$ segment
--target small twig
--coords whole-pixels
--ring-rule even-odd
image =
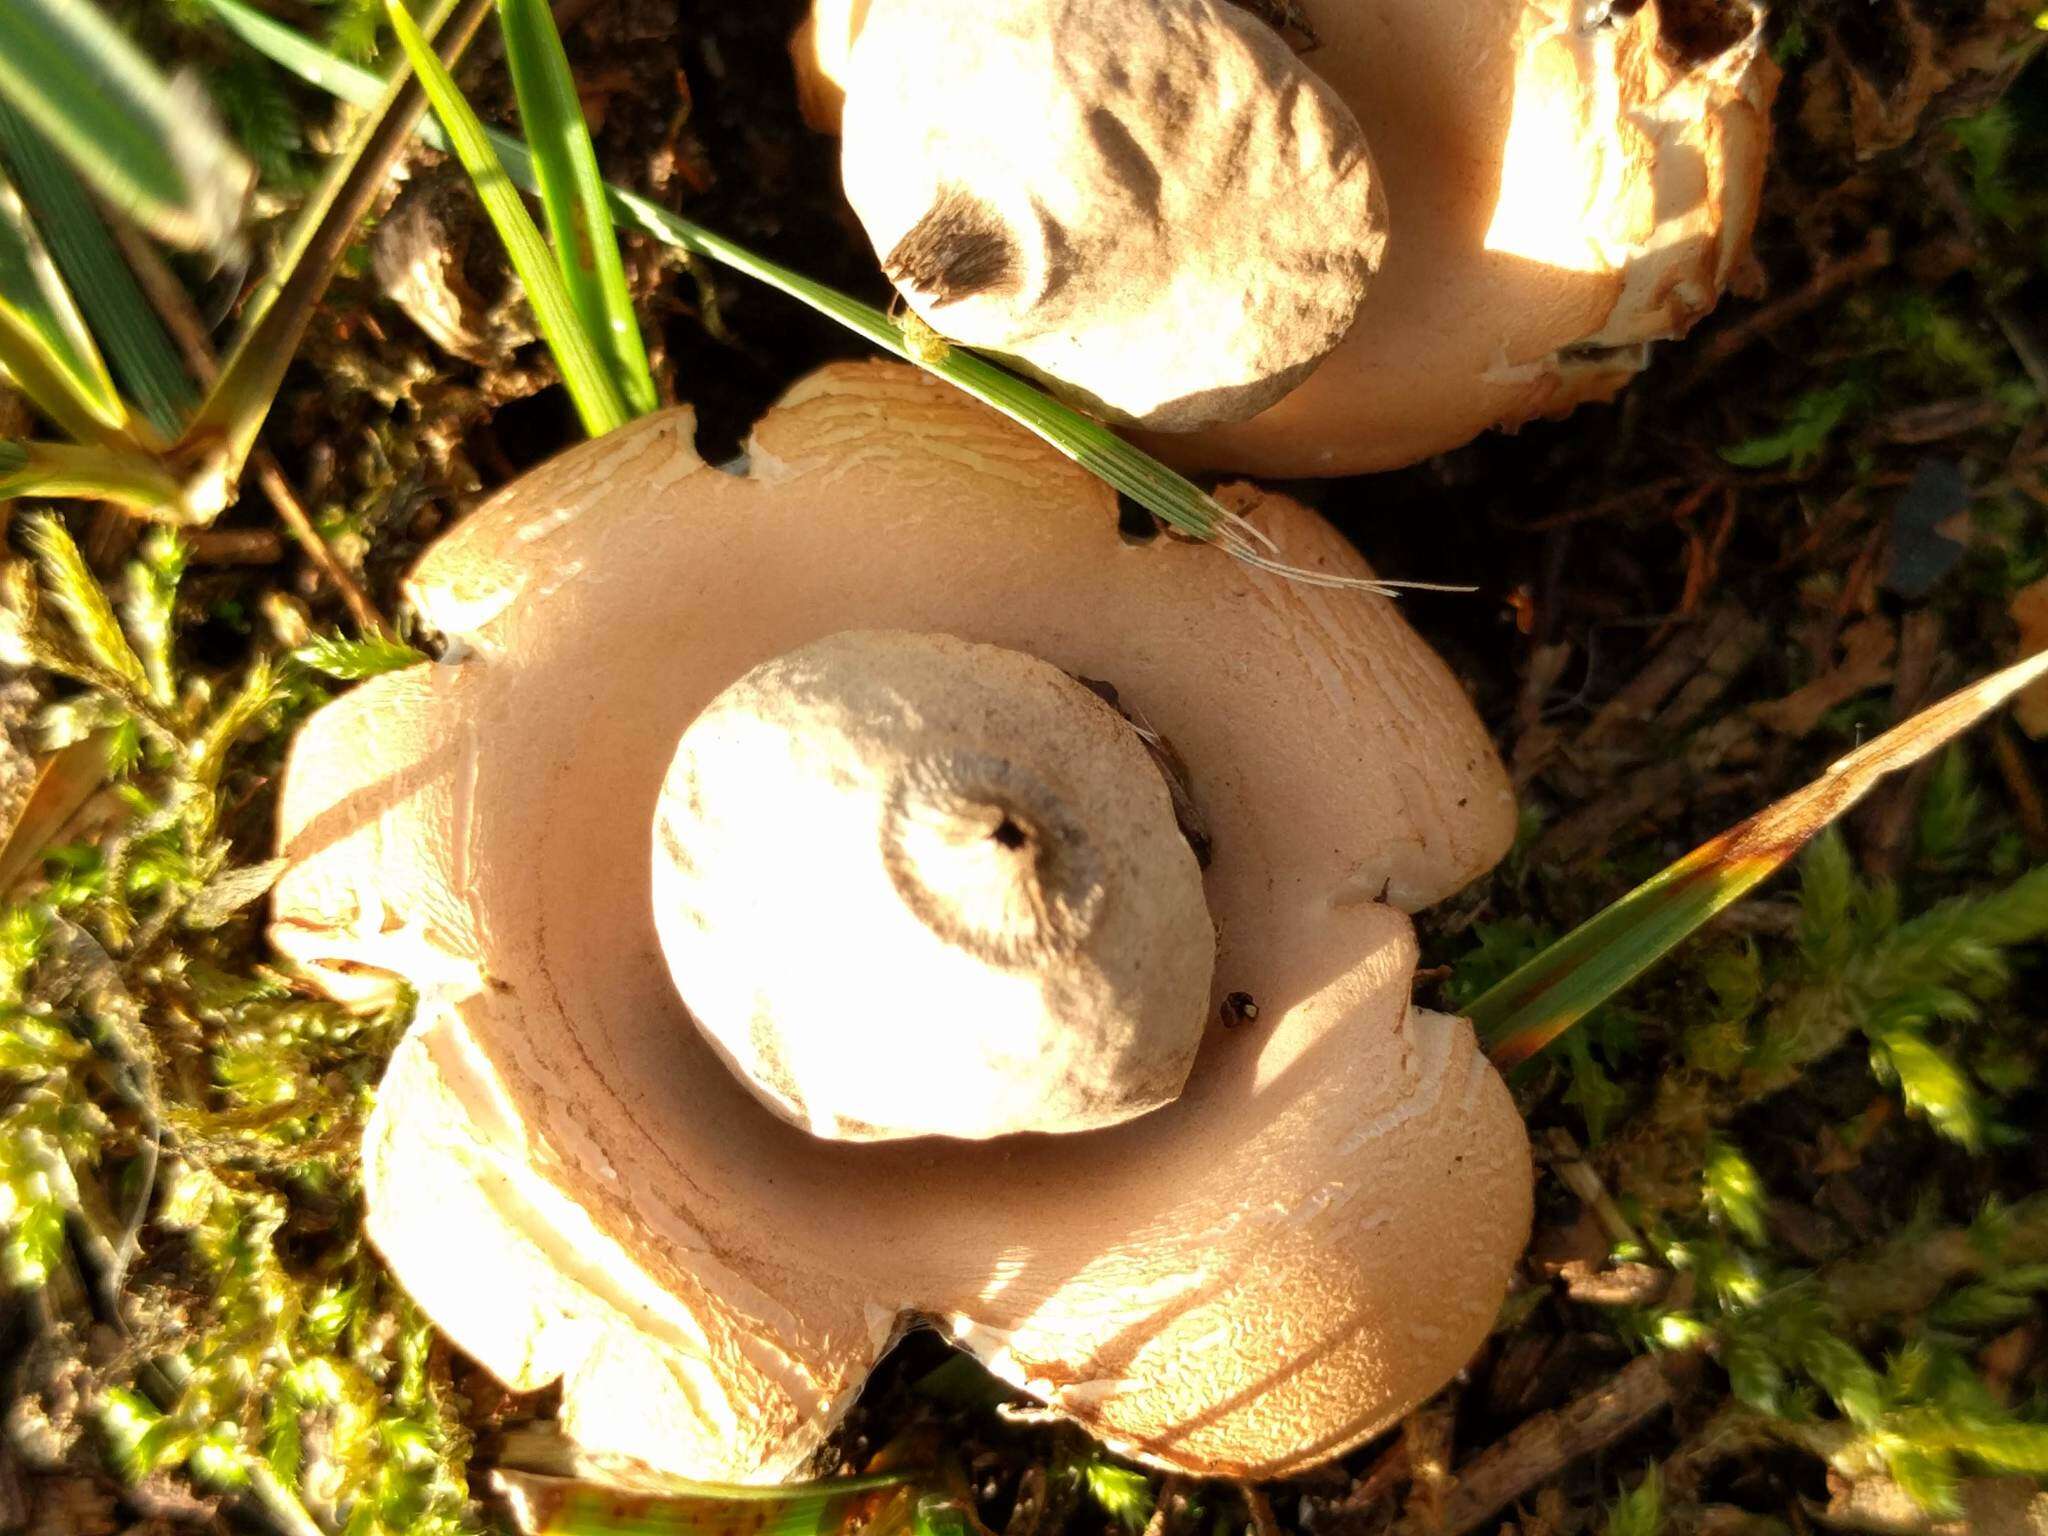
[[[1640,1235],[1615,1203],[1596,1170],[1584,1160],[1574,1139],[1562,1127],[1552,1127],[1548,1133],[1547,1142],[1551,1168],[1558,1178],[1593,1214],[1612,1243],[1639,1251],[1648,1251]]]
[[[1164,1477],[1157,1495],[1153,1511],[1141,1536],[1167,1536],[1171,1523],[1184,1494],[1184,1481],[1178,1473],[1168,1473]]]
[[[184,535],[189,561],[194,565],[217,566],[262,566],[274,564],[282,558],[284,551],[283,540],[276,530],[266,527],[226,529],[217,528],[194,530]]]
[[[1984,305],[2037,390],[2043,396],[2048,398],[2048,349],[2029,321],[1979,280]],[[1979,252],[1988,252],[1992,242],[1945,161],[1931,155],[1923,165],[1924,178],[1967,242]]]
[[[1325,1536],[1344,1536],[1347,1532],[1367,1530],[1371,1516],[1411,1472],[1411,1441],[1405,1433],[1396,1438],[1343,1497],[1330,1505],[1317,1516],[1314,1528]]]
[[[1454,1483],[1452,1464],[1457,1391],[1455,1387],[1444,1393],[1440,1400],[1413,1411],[1401,1424],[1401,1439],[1404,1446],[1409,1489],[1402,1506],[1402,1518],[1434,1527],[1443,1519],[1443,1499]]]
[[[1837,291],[1882,269],[1894,259],[1890,230],[1880,227],[1871,230],[1861,250],[1820,267],[1801,288],[1779,299],[1759,306],[1742,319],[1706,339],[1698,350],[1696,363],[1679,385],[1680,395],[1690,391],[1714,370],[1768,334],[1825,302]]]
[[[1048,1498],[1048,1486],[1044,1467],[1034,1462],[1020,1474],[1004,1536],[1035,1536],[1042,1522]],[[1154,1536],[1148,1527],[1147,1536]],[[1154,1522],[1159,1519],[1155,1511]]]
[[[160,1174],[164,1135],[160,1105],[153,1102],[147,1108],[147,1133],[143,1139],[143,1167],[140,1185],[109,1256],[103,1279],[109,1310],[117,1314],[129,1271],[141,1250],[142,1234],[152,1206]],[[152,1100],[156,1097],[153,1087],[149,1092]]]
[[[253,448],[249,460],[260,486],[289,533],[337,593],[361,633],[388,637],[392,632],[373,603],[315,527],[273,453],[260,444]],[[153,250],[131,236],[123,241],[123,249],[137,273],[138,279],[184,356],[188,368],[202,385],[211,386],[219,375],[219,363],[202,322],[188,295]]]
[[[112,220],[110,226],[125,261],[172,338],[194,380],[203,385],[210,384],[218,370],[205,325],[182,282],[172,272],[156,249],[124,220]]]
[[[1281,1536],[1280,1528],[1268,1498],[1263,1489],[1257,1485],[1240,1481],[1237,1485],[1243,1497],[1249,1513],[1254,1536]]]
[[[257,448],[250,458],[259,484],[286,527],[337,592],[359,629],[365,634],[388,638],[391,632],[373,604],[316,529],[273,455],[265,448]]]
[[[1677,1450],[1663,1460],[1660,1469],[1667,1493],[1677,1501],[1693,1500],[1709,1472],[1724,1461],[1771,1443],[1772,1439],[1764,1416],[1731,1400],[1682,1441]]]
[[[1896,878],[1908,862],[1919,808],[1938,760],[1931,757],[1911,767],[1873,795],[1857,819],[1863,834],[1865,862],[1873,876]],[[1893,720],[1904,721],[1938,696],[1937,685],[1949,678],[1942,620],[1932,608],[1910,610],[1901,622],[1893,671]]]
[[[1994,760],[2013,802],[2029,852],[2037,858],[2048,856],[2048,805],[2010,728],[2004,721],[1999,721],[1991,734]]]
[[[1923,445],[1943,441],[1974,431],[2001,426],[2007,415],[2007,408],[2000,400],[1969,396],[1910,406],[1888,412],[1872,424],[1876,435],[1887,442],[1904,445]]]
[[[1624,514],[1648,506],[1686,489],[1690,482],[1683,477],[1670,477],[1639,484],[1596,501],[1525,521],[1502,520],[1504,526],[1516,533],[1544,532],[1589,521],[1595,521]],[[1703,493],[1713,488],[1713,481],[1702,487],[1695,487]]]
[[[1633,1361],[1612,1378],[1561,1407],[1533,1417],[1459,1469],[1441,1502],[1438,1520],[1427,1523],[1411,1516],[1393,1528],[1397,1536],[1463,1536],[1580,1458],[1607,1447],[1674,1403],[1674,1394],[1660,1356],[1642,1356]]]
[[[1603,1269],[1595,1269],[1578,1262],[1566,1264],[1561,1274],[1567,1296],[1573,1301],[1596,1306],[1639,1308],[1651,1306],[1663,1300],[1673,1287],[1674,1276],[1671,1271],[1641,1262],[1626,1262]]]
[[[1698,622],[1684,625],[1670,640],[1654,639],[1659,648],[1646,665],[1603,704],[1575,741],[1575,750],[1582,755],[1617,744],[1648,726],[1668,699],[1694,676],[1728,641],[1753,631],[1756,623],[1737,604],[1719,605]]]

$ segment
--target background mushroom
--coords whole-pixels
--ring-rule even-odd
[[[999,353],[1109,419],[1177,431],[1248,417],[1295,387],[1350,328],[1384,244],[1385,202],[1353,113],[1262,22],[1224,0],[827,0],[796,43],[809,115],[829,122],[843,80],[843,185],[886,271],[910,307],[946,337]]]
[[[1298,388],[1251,420],[1211,424],[1192,435],[1145,434],[1145,446],[1180,465],[1289,476],[1345,474],[1394,467],[1457,445],[1480,433],[1611,396],[1645,364],[1650,342],[1684,333],[1742,273],[1757,208],[1777,71],[1762,47],[1760,11],[1748,0],[1293,0],[1312,40],[1299,61],[1335,90],[1361,123],[1387,203],[1386,253],[1347,337]],[[852,144],[853,125],[879,134],[884,120],[867,120],[866,34],[889,8],[820,0],[816,21],[796,42],[812,120],[829,122],[834,75],[846,88],[848,197],[867,220],[859,168],[877,151]],[[960,20],[928,42],[919,67],[944,78],[973,45],[979,8],[960,8]],[[959,130],[951,117],[916,117],[915,95],[885,121],[899,143],[944,138]],[[1258,281],[1263,255],[1236,253],[1243,281]],[[943,312],[930,313],[937,329],[973,343]],[[1143,365],[1166,371],[1176,360],[1155,353]],[[831,56],[849,34],[855,38],[842,64]],[[1144,421],[1177,434],[1188,421]]]
[[[1393,232],[1384,264],[1348,338],[1301,388],[1258,418],[1184,439],[1148,438],[1147,446],[1184,464],[1278,475],[1345,474],[1393,467],[1459,445],[1490,426],[1510,426],[1614,395],[1647,361],[1650,342],[1684,333],[1741,274],[1758,206],[1777,71],[1762,47],[1761,12],[1747,0],[1648,0],[1634,5],[1573,0],[1301,0],[1320,45],[1305,57],[1358,114],[1385,180]]]
[[[282,799],[275,942],[344,995],[395,973],[419,989],[422,1017],[391,1063],[366,1140],[369,1233],[406,1285],[459,1344],[516,1387],[562,1379],[564,1427],[590,1454],[705,1477],[767,1480],[797,1474],[900,1331],[925,1320],[1123,1452],[1188,1472],[1266,1475],[1312,1463],[1366,1438],[1442,1383],[1487,1333],[1527,1230],[1531,1174],[1520,1120],[1465,1023],[1411,1007],[1412,909],[1455,890],[1501,855],[1515,826],[1505,775],[1454,680],[1383,599],[1293,586],[1206,546],[1119,537],[1113,493],[1014,427],[907,367],[838,365],[803,381],[757,429],[745,478],[710,471],[692,454],[687,413],[655,415],[549,462],[473,514],[429,553],[411,583],[421,614],[449,638],[448,662],[380,676],[321,712],[297,738]],[[1132,727],[1171,745],[1215,846],[1204,889],[1218,940],[1205,1039],[1179,1098],[1128,1123],[1083,1134],[860,1144],[814,1138],[771,1111],[719,1060],[672,987],[649,889],[654,821],[680,739],[735,679],[843,631],[885,627],[1003,647],[1114,688]],[[1350,546],[1300,506],[1238,487],[1232,501],[1310,566],[1365,575]],[[885,996],[845,998],[845,1025],[889,1053]],[[795,924],[779,958],[790,969],[817,963]],[[811,877],[800,846],[775,867],[786,887]]]

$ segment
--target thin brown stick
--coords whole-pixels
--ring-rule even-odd
[[[1708,374],[1771,332],[1824,303],[1833,293],[1882,269],[1894,259],[1890,230],[1880,227],[1871,230],[1862,249],[1819,268],[1801,288],[1779,299],[1763,304],[1740,320],[1706,339],[1698,350],[1698,359],[1681,384],[1681,392],[1692,389]]]
[[[288,532],[340,598],[359,630],[366,635],[390,636],[390,627],[351,573],[319,533],[271,450],[259,444],[252,450],[249,461],[259,484]],[[164,322],[195,378],[209,387],[219,375],[219,364],[204,324],[183,287],[149,245],[124,233],[121,245],[144,290]]]
[[[1686,488],[1689,483],[1684,477],[1669,477],[1629,488],[1591,503],[1526,521],[1503,520],[1505,526],[1517,533],[1543,532],[1588,521],[1594,521],[1633,511]],[[1714,481],[1693,489],[1702,498],[1714,488]],[[1673,516],[1682,516],[1689,503],[1689,498],[1680,502]]]
[[[1280,1528],[1268,1498],[1263,1489],[1252,1483],[1240,1482],[1238,1486],[1244,1498],[1250,1517],[1254,1536],[1281,1536]]]
[[[380,614],[319,533],[270,451],[260,448],[252,454],[251,463],[256,472],[258,483],[289,531],[333,585],[360,630],[367,635],[389,637],[390,631]]]
[[[1178,1507],[1184,1496],[1184,1481],[1179,1474],[1169,1473],[1164,1476],[1156,1498],[1154,1509],[1143,1532],[1143,1536],[1166,1536],[1178,1512]]]
[[[2002,720],[1991,733],[1994,759],[2012,800],[2029,852],[2036,857],[2048,856],[2048,806],[2014,734]]]
[[[1382,1505],[1411,1473],[1411,1442],[1404,1433],[1379,1456],[1346,1494],[1317,1515],[1315,1529],[1331,1536],[1344,1536],[1367,1529]]]
[[[1459,1469],[1442,1499],[1436,1522],[1424,1523],[1411,1516],[1393,1528],[1397,1536],[1463,1536],[1580,1458],[1607,1447],[1671,1405],[1675,1397],[1660,1357],[1643,1355],[1612,1378],[1561,1407],[1533,1417]]]
[[[1640,1248],[1645,1246],[1640,1235],[1614,1201],[1596,1170],[1584,1158],[1574,1138],[1562,1127],[1552,1127],[1545,1138],[1544,1147],[1552,1171],[1595,1217],[1612,1244]]]
[[[219,369],[203,321],[185,288],[152,245],[121,219],[108,222],[125,260],[179,350],[190,374],[202,385],[211,383]]]
[[[191,563],[204,566],[263,566],[277,563],[285,553],[283,539],[275,529],[258,527],[225,529],[215,528],[192,530],[183,537]]]
[[[2031,322],[1979,280],[1984,306],[2005,337],[2010,348],[2039,393],[2048,397],[2048,346],[2034,330]],[[1963,192],[1946,162],[1931,155],[1924,165],[1924,178],[1967,242],[1980,253],[1993,254],[1994,241]]]

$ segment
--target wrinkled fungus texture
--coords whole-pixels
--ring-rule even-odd
[[[1357,121],[1366,155],[1334,201],[1320,161],[1210,152],[1209,203],[1179,208],[1168,230],[1130,214],[1128,193],[1098,187],[1100,146],[1012,133],[1013,118],[990,117],[988,130],[1024,140],[1000,174],[963,175],[950,199],[923,168],[904,179],[903,163],[942,165],[959,136],[951,117],[1013,92],[1037,93],[1040,113],[1086,123],[1114,69],[1069,65],[1048,48],[1005,53],[1034,26],[1070,25],[1060,0],[1009,0],[993,10],[932,0],[818,0],[791,44],[806,119],[824,132],[846,131],[846,187],[883,256],[928,211],[948,250],[988,256],[957,238],[971,225],[969,192],[1001,206],[987,225],[1024,230],[1017,247],[1052,253],[1016,270],[1087,273],[1089,303],[1046,304],[1058,333],[1025,351],[1013,346],[1017,315],[999,303],[936,306],[909,284],[909,300],[942,334],[1003,351],[1084,405],[1140,428],[1143,445],[1178,466],[1286,476],[1340,475],[1398,467],[1501,428],[1612,397],[1646,365],[1655,342],[1682,335],[1730,288],[1746,287],[1778,73],[1765,49],[1755,0],[1289,0],[1315,46],[1242,87],[1279,94],[1218,109],[1217,129],[1336,100]],[[1370,185],[1362,299],[1311,368],[1267,367],[1262,392],[1212,391],[1203,371],[1233,365],[1244,344],[1213,317],[1243,318],[1230,291],[1292,285],[1309,266],[1351,270],[1327,242],[1359,224],[1358,186]],[[1075,247],[1035,185],[1062,177],[1091,190],[1104,240]],[[1180,126],[1188,101],[1225,99],[1197,87],[1191,98],[1163,89],[1166,146],[1203,142]],[[1107,34],[1141,31],[1145,0],[1097,0]],[[997,59],[1020,83],[984,90],[974,67]],[[941,6],[946,24],[919,28],[918,6]],[[1033,188],[1014,220],[1004,200],[1013,188]],[[1119,123],[1162,116],[1119,106]],[[1233,20],[1279,38],[1244,9]]]
[[[837,0],[822,7],[797,50],[842,48],[844,188],[889,275],[912,308],[945,337],[994,351],[1106,418],[1177,431],[1250,416],[1295,386],[1349,329],[1380,258],[1387,221],[1376,172],[1354,115],[1265,25],[1227,0],[871,0],[863,8]],[[808,71],[807,102],[830,90]]]
[[[551,461],[476,510],[425,556],[409,587],[424,620],[447,636],[446,660],[375,678],[315,715],[295,743],[282,792],[274,942],[341,995],[392,972],[418,987],[420,1018],[389,1066],[364,1142],[369,1235],[409,1290],[459,1345],[515,1388],[561,1381],[563,1428],[597,1461],[754,1482],[798,1476],[899,1331],[922,1318],[1120,1451],[1193,1474],[1270,1475],[1313,1464],[1374,1433],[1449,1379],[1486,1335],[1527,1232],[1531,1192],[1527,1142],[1508,1095],[1463,1022],[1412,1007],[1412,908],[1445,897],[1501,856],[1516,823],[1505,775],[1456,681],[1383,598],[1295,586],[1206,546],[1119,538],[1113,493],[1014,426],[906,367],[840,365],[803,380],[756,428],[745,477],[703,466],[685,412],[652,415]],[[763,1107],[691,1024],[662,959],[649,890],[654,807],[682,731],[723,689],[764,661],[847,629],[933,632],[1028,653],[1076,677],[1113,679],[1124,707],[1175,746],[1215,839],[1203,885],[1218,941],[1205,1038],[1182,1094],[1156,1113],[1088,1134],[854,1144],[814,1138]],[[1285,499],[1227,486],[1221,494],[1302,564],[1364,576],[1360,557],[1317,517]],[[1225,1027],[1223,999],[1252,998],[1257,1022]]]
[[[1196,857],[1176,822],[1165,779],[1132,726],[1086,686],[1033,656],[944,636],[853,630],[763,662],[722,692],[686,729],[655,811],[653,884],[655,923],[677,992],[721,1054],[773,1110],[817,1135],[863,1142],[934,1134],[980,1139],[1027,1131],[1076,1132],[1118,1123],[1171,1102],[1185,1082],[1203,1032],[1215,947]],[[804,964],[788,963],[794,936],[801,935]]]

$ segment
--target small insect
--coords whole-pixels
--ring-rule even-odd
[[[933,365],[943,361],[950,352],[950,343],[920,316],[906,308],[896,319],[906,350],[914,361],[926,365]]]
[[[1231,991],[1223,1000],[1220,1009],[1221,1022],[1227,1028],[1235,1029],[1258,1021],[1260,1008],[1250,993],[1242,991]]]

